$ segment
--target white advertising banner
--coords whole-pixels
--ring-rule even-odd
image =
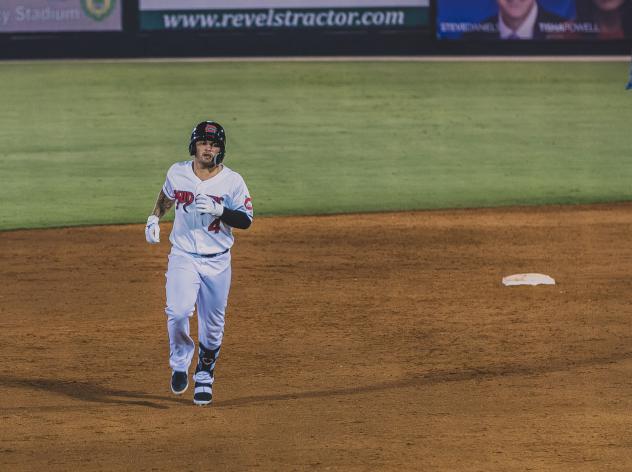
[[[0,33],[31,32],[62,32],[85,31],[121,31],[122,25],[121,0],[0,0]]]

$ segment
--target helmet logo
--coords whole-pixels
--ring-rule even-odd
[[[217,130],[216,126],[209,124],[207,124],[205,128],[205,133],[208,134],[216,134],[217,132]]]

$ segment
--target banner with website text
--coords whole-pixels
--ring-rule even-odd
[[[39,32],[109,31],[122,31],[122,25],[121,0],[0,0],[0,33]]]
[[[210,30],[303,29],[398,29],[405,28],[430,29],[430,0],[140,0],[140,30]]]
[[[578,40],[618,40],[632,37],[632,0],[446,0],[437,0],[436,30],[438,38],[460,40]]]

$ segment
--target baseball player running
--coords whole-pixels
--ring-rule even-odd
[[[196,346],[190,335],[189,320],[197,305],[199,353],[194,377],[195,383],[193,400],[196,405],[208,405],[212,400],[212,387],[214,380],[214,369],[223,338],[225,314],[231,279],[231,260],[230,249],[234,241],[232,228],[247,229],[251,224],[253,217],[252,200],[242,177],[223,164],[226,151],[226,137],[224,128],[215,121],[204,121],[195,127],[190,137],[189,152],[193,159],[171,165],[152,214],[148,218],[145,232],[147,241],[152,244],[160,242],[159,220],[176,203],[175,220],[169,240],[172,244],[166,276],[166,313],[170,346],[171,390],[178,396],[188,389],[188,372]]]

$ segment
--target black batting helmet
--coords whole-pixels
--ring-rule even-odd
[[[225,156],[226,146],[226,136],[224,128],[219,123],[212,121],[204,121],[195,126],[191,134],[189,146],[189,152],[191,156],[195,155],[196,146],[194,145],[199,141],[210,141],[216,143],[221,149],[220,153],[215,158],[215,165],[219,165],[223,160]]]

